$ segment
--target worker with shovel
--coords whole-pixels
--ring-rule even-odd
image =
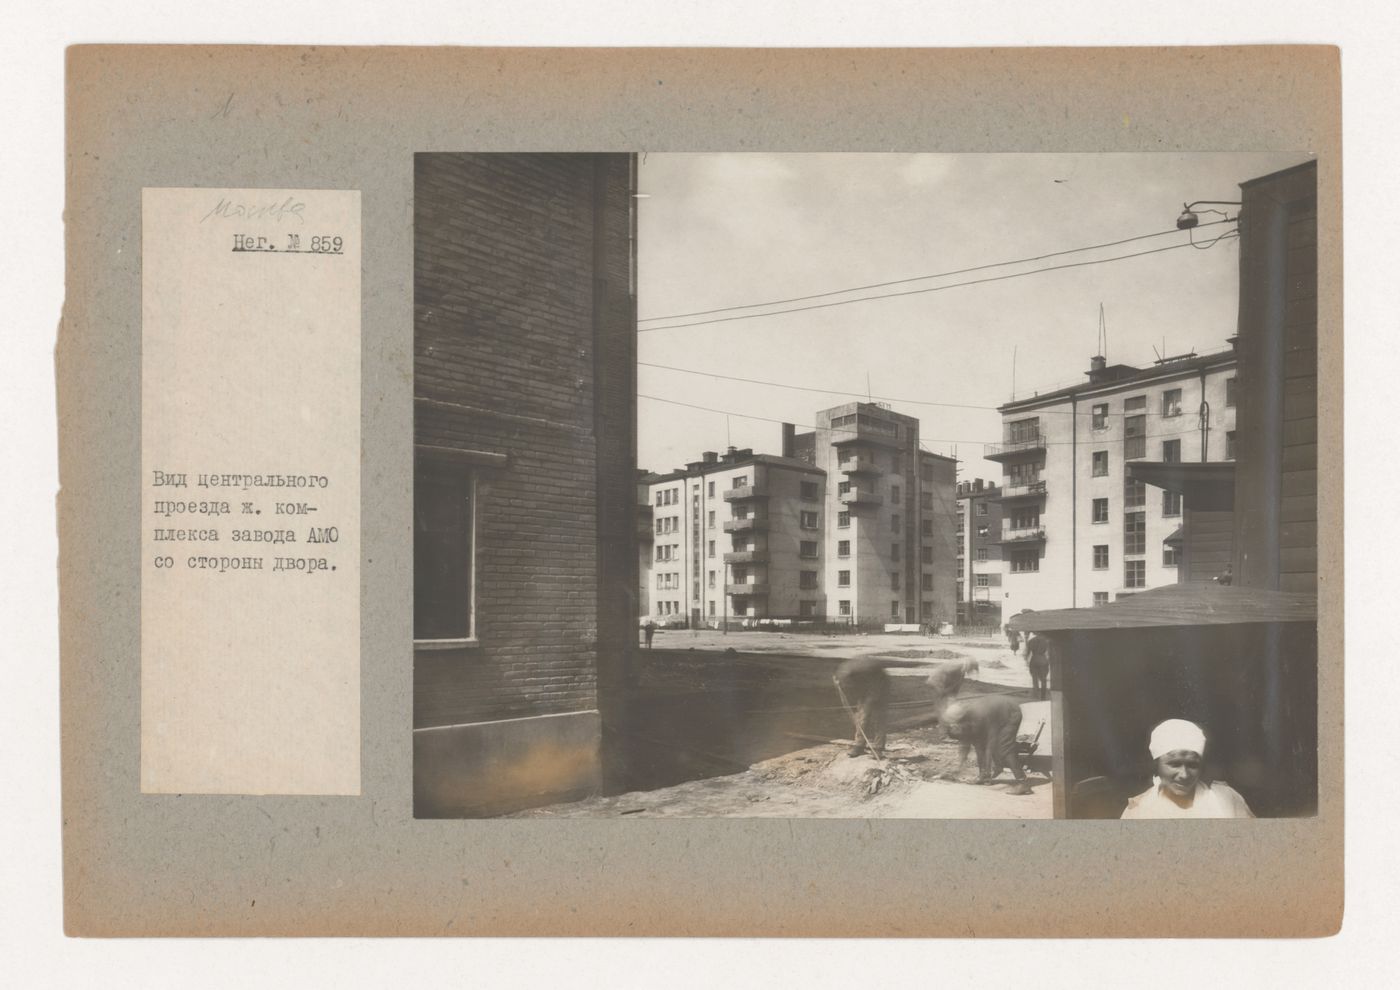
[[[885,668],[886,663],[877,658],[865,657],[846,660],[837,667],[834,680],[843,705],[852,716],[855,730],[853,745],[848,751],[849,757],[859,756],[868,749],[877,759],[883,758],[891,687]]]

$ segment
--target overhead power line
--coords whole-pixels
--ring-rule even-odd
[[[740,310],[802,302],[855,292],[971,273],[990,269],[1034,262],[1067,255],[1102,249],[1181,232],[1175,228],[1098,244],[1079,247],[1018,259],[929,274],[793,297],[662,316],[642,318],[638,322],[645,323],[710,315]],[[913,293],[891,293],[832,303],[827,305],[840,305],[846,303],[893,297]],[[1235,221],[1231,220],[1222,220],[1198,225],[1197,229]],[[1020,274],[1034,274],[1039,271],[1050,271],[1069,266],[1054,266]],[[737,319],[776,314],[760,313],[730,318]],[[988,279],[965,282],[958,285],[977,284]],[[1122,256],[1124,258],[1135,257],[1152,251]],[[1122,260],[1120,258],[1109,258],[1100,261]],[[1092,264],[1101,262],[1091,261],[1078,264]],[[818,307],[802,307],[796,311]],[[935,288],[915,291],[936,291]],[[1187,246],[1189,242],[1184,243],[1176,246]],[[647,329],[667,329],[660,327]],[[1009,275],[1001,277],[1017,277]]]
[[[849,396],[857,398],[865,397],[870,401],[879,401],[911,405],[998,412],[1001,406],[936,401],[884,396],[870,396],[866,393],[844,389],[835,389],[793,384],[724,374],[716,372],[638,361],[639,366],[737,382],[828,395]],[[1074,415],[1092,419],[1094,414],[1090,408],[1081,411],[1049,409],[1037,410],[1041,414]],[[1111,413],[1112,418],[1120,418],[1129,415],[1151,415],[1170,419],[1160,412],[1146,410],[1134,413]],[[1038,396],[1029,396],[1021,399],[1013,399],[1008,402],[1032,401]],[[1132,383],[1108,382],[1103,384],[1126,387]],[[1195,355],[1195,357],[1209,357],[1213,353],[1226,353],[1221,351]]]
[[[790,420],[748,414],[736,411],[700,405],[646,394],[638,393],[638,398],[722,415],[733,416],[749,420],[793,425],[802,429],[815,430],[817,426],[810,424],[792,424]],[[1094,444],[1124,443],[1129,439],[1159,440],[1198,434],[1201,430],[1198,426],[1175,433],[1155,434],[1149,437],[1124,437],[1095,439]],[[921,445],[925,443],[994,445],[1002,443],[1002,440],[982,440],[935,438],[920,438]],[[1048,446],[1070,445],[1077,441],[1043,441]],[[837,428],[831,432],[850,433],[854,431]]]

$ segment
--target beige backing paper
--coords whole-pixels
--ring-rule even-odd
[[[68,293],[59,344],[62,710],[66,930],[77,935],[469,934],[966,936],[1066,935],[1303,936],[1336,932],[1342,913],[1341,279],[1339,54],[1335,48],[923,50],[579,50],[86,47],[70,50],[68,73]],[[1314,819],[1199,823],[791,820],[414,821],[411,807],[412,153],[414,151],[1300,151],[1319,159],[1320,478],[1320,812]],[[148,498],[141,471],[141,192],[142,188],[359,190],[363,209],[359,579],[359,796],[142,794],[141,778],[142,506]]]
[[[212,189],[144,189],[142,212],[141,790],[145,793],[359,794],[359,652],[360,244],[358,192]]]

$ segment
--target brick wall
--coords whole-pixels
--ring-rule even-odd
[[[418,445],[506,455],[506,463],[477,468],[476,529],[476,634],[481,646],[469,650],[417,651],[415,658],[415,727],[425,727],[595,709],[600,655],[614,658],[621,649],[622,615],[635,616],[636,560],[633,447],[635,352],[631,286],[633,165],[629,155],[479,154],[419,154],[415,160],[415,438]]]

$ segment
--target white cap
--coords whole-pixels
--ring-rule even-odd
[[[1206,739],[1203,730],[1193,722],[1181,719],[1169,719],[1157,725],[1152,731],[1149,743],[1149,752],[1154,760],[1174,751],[1181,750],[1204,755]]]

